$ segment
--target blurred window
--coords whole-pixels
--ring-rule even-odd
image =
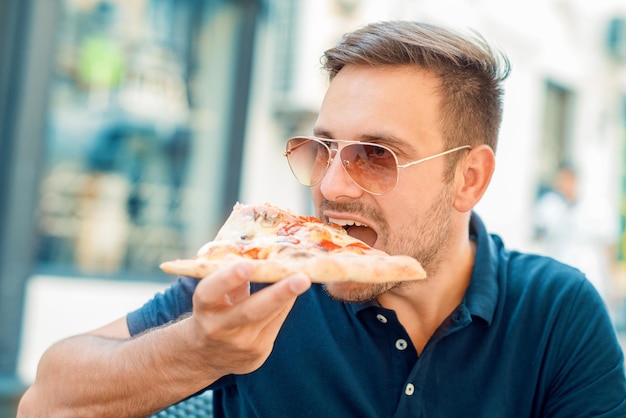
[[[618,259],[622,264],[626,263],[626,95],[623,95],[621,102],[621,114],[622,120],[621,129],[622,147],[621,164],[622,168],[621,173],[621,202],[620,225],[620,239],[618,245]],[[626,298],[624,302],[623,321],[624,328],[626,326]]]
[[[55,68],[49,83],[50,102],[47,115],[46,158],[38,208],[38,269],[40,273],[85,276],[167,278],[157,267],[162,260],[192,256],[197,248],[211,237],[222,217],[221,186],[225,171],[226,139],[229,121],[239,14],[236,1],[212,0],[120,0],[116,1],[64,0],[58,29]]]
[[[550,186],[553,179],[559,166],[565,163],[572,163],[573,146],[571,134],[573,125],[574,93],[565,87],[557,84],[552,81],[548,81],[545,85],[545,106],[543,114],[543,129],[541,137],[541,151],[539,154],[539,178],[542,186]]]

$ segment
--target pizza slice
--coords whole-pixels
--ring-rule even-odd
[[[165,273],[201,278],[221,268],[246,259],[254,260],[255,268],[251,281],[265,283],[275,282],[295,272],[303,272],[314,282],[394,282],[424,279],[426,275],[419,262],[410,256],[402,255],[390,255],[348,235],[342,226],[334,224],[325,224],[315,217],[301,216],[269,204],[261,205],[244,205],[238,203],[214,239],[203,246],[194,258],[168,261],[159,266]]]

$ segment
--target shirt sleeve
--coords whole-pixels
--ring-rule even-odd
[[[132,337],[146,330],[166,324],[179,318],[192,310],[192,297],[199,280],[186,277],[180,277],[175,283],[162,293],[158,293],[149,301],[140,308],[127,314],[127,324]]]
[[[548,358],[547,364],[553,363],[552,378],[549,388],[550,393],[547,399],[542,416],[549,417],[626,417],[626,380],[624,358],[614,327],[602,299],[590,282],[583,281],[576,294],[572,295],[571,303],[564,309],[562,326],[554,330],[553,336],[557,347],[551,354],[553,362]]]

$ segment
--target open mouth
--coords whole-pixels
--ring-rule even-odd
[[[328,221],[342,226],[347,232],[351,236],[364,242],[370,246],[373,247],[377,239],[377,233],[371,228],[364,224],[357,222],[353,220],[343,219],[329,218]]]

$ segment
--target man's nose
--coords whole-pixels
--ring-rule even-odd
[[[320,184],[320,190],[326,199],[331,200],[336,200],[341,196],[354,198],[359,196],[362,193],[362,189],[356,184],[348,174],[342,165],[341,156],[337,149],[331,149],[330,164]]]

